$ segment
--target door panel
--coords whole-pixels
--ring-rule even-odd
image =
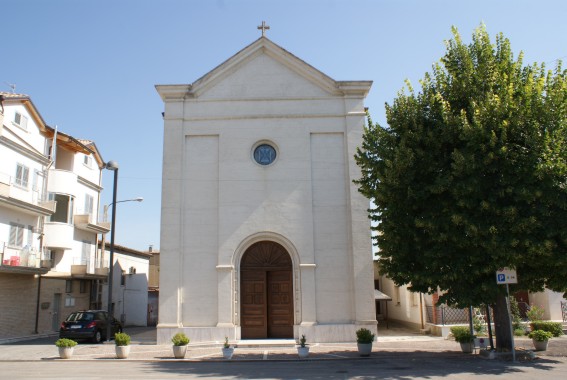
[[[291,270],[285,271],[273,271],[267,272],[268,302],[268,337],[273,338],[293,338],[293,310],[291,286]]]
[[[259,339],[267,337],[266,298],[266,272],[241,271],[242,280],[241,285],[241,301],[242,305],[241,310],[241,334],[243,339]]]

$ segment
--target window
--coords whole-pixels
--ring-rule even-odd
[[[126,284],[126,271],[123,270],[121,276],[121,286],[125,286]]]
[[[73,289],[73,284],[72,280],[66,280],[65,285],[65,292],[68,293],[72,293]]]
[[[65,307],[71,307],[75,306],[75,298],[69,295],[67,295],[65,299]]]
[[[14,223],[10,223],[10,230],[9,245],[11,246],[18,247],[22,247],[23,245],[23,241],[24,225],[22,225]]]
[[[56,208],[55,213],[50,216],[49,219],[50,222],[54,222],[67,223],[71,224],[73,221],[73,206],[74,198],[68,195],[49,193],[49,200],[53,200],[56,201]]]
[[[92,167],[92,156],[90,155],[85,155],[84,158],[84,165],[90,168]]]
[[[272,164],[275,160],[277,155],[275,148],[269,144],[264,143],[264,144],[259,145],[254,149],[253,156],[255,161],[259,164],[264,166]]]
[[[29,176],[29,168],[22,164],[18,163],[16,169],[15,184],[22,187],[27,188],[28,184]]]
[[[27,121],[28,121],[27,117],[18,112],[15,113],[14,124],[21,128],[25,130],[27,130]]]
[[[94,200],[93,196],[86,194],[85,197],[84,213],[91,215],[93,214],[93,210]]]
[[[85,280],[81,280],[80,283],[80,293],[87,293],[88,286],[88,282]]]

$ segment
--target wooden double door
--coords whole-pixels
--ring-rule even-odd
[[[258,242],[250,247],[243,256],[241,263],[240,279],[241,301],[241,335],[243,339],[293,338],[293,303],[292,264],[288,253],[282,246],[274,242]]]

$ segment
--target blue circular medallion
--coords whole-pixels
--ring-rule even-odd
[[[254,153],[254,158],[257,163],[261,165],[270,165],[275,161],[276,157],[276,152],[275,148],[268,144],[261,144],[255,148]]]

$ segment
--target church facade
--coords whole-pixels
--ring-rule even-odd
[[[361,142],[365,119],[364,99],[371,87],[372,81],[335,81],[263,36],[191,84],[155,86],[164,103],[164,140],[162,193],[160,286],[158,344],[167,344],[176,332],[183,331],[194,343],[244,339],[299,338],[304,334],[309,342],[351,342],[356,340],[355,331],[362,326],[376,332],[370,223],[366,213],[370,202],[361,195],[352,181],[361,177],[353,156]]]

